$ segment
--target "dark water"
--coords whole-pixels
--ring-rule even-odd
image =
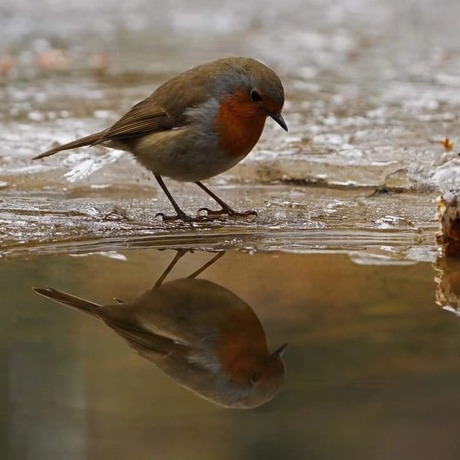
[[[441,287],[447,293],[454,291],[458,268],[441,261],[437,272],[431,262],[406,265],[366,265],[353,263],[347,255],[228,252],[198,276],[228,290],[248,305],[263,326],[270,351],[288,342],[283,358],[285,369],[284,382],[274,399],[251,410],[221,408],[177,384],[152,362],[138,355],[111,329],[101,321],[37,296],[30,287],[50,286],[102,304],[114,303],[113,297],[127,301],[152,288],[177,252],[140,249],[80,256],[43,256],[1,261],[0,272],[2,302],[0,343],[2,375],[0,409],[2,424],[1,458],[20,459],[229,458],[290,458],[455,459],[460,453],[458,434],[460,363],[460,319],[435,304],[435,275],[442,279]],[[165,283],[192,275],[216,254],[196,251],[185,255],[172,270]],[[196,298],[191,290],[184,299],[193,306]],[[210,319],[204,314],[202,323],[208,328]]]

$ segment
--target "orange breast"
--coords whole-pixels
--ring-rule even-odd
[[[219,139],[218,146],[230,156],[233,158],[244,158],[252,149],[259,139],[263,129],[266,118],[266,114],[260,111],[255,110],[252,104],[241,101],[238,97],[234,95],[221,102],[216,120],[216,130],[219,134]]]
[[[245,309],[235,310],[228,314],[222,326],[218,350],[218,354],[222,369],[235,383],[247,383],[257,364],[268,357],[268,352],[264,330],[259,320],[255,314],[249,307]]]

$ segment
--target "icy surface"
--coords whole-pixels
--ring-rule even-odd
[[[380,232],[434,228],[434,201],[437,195],[459,185],[460,43],[452,38],[460,12],[460,4],[455,0],[407,2],[376,0],[254,2],[175,1],[173,6],[160,2],[137,1],[121,4],[113,0],[70,2],[57,5],[54,0],[14,2],[7,0],[0,4],[0,86],[0,175],[2,247],[11,242],[78,238],[72,230],[86,228],[85,220],[78,220],[95,201],[105,208],[122,201],[125,214],[137,216],[138,208],[150,216],[146,228],[161,232],[173,230],[151,218],[159,208],[152,198],[160,196],[151,176],[128,155],[99,148],[76,149],[33,163],[30,158],[58,143],[66,142],[107,127],[171,75],[196,64],[226,55],[248,55],[264,60],[280,74],[286,89],[285,118],[290,128],[287,134],[269,120],[261,140],[246,160],[210,183],[226,188],[229,201],[240,199],[234,186],[247,185],[244,205],[258,208],[261,221],[246,224],[257,232],[261,225],[289,231],[301,224],[309,228],[321,213],[330,219],[343,212],[351,230],[363,227]],[[364,190],[366,195],[392,193],[392,206],[373,209],[373,203],[361,205],[341,192]],[[132,223],[115,222],[85,229],[91,235],[114,235],[133,230]],[[192,210],[203,206],[199,191],[184,193]],[[42,219],[48,206],[51,224],[57,219],[52,210],[57,205],[62,221],[59,229]],[[272,197],[262,204],[258,194],[259,186],[270,186]],[[320,192],[311,186],[320,187],[331,200],[325,205]],[[40,229],[36,235],[28,219],[33,220]],[[332,222],[327,219],[322,228],[328,230]],[[399,214],[394,213],[394,202],[401,209]],[[42,214],[34,214],[36,208],[44,209]],[[225,227],[241,225],[227,222]]]

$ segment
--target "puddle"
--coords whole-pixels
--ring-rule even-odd
[[[356,264],[345,254],[244,253],[230,250],[206,268],[217,252],[186,253],[167,275],[161,287],[154,286],[178,252],[143,248],[82,255],[47,255],[1,260],[0,277],[2,285],[1,338],[3,387],[0,413],[6,416],[2,458],[26,458],[29,451],[39,458],[151,458],[183,458],[198,450],[201,458],[276,457],[304,458],[307,451],[324,458],[432,458],[441,445],[442,458],[453,458],[460,447],[457,439],[460,332],[458,318],[434,303],[448,297],[451,305],[459,268],[455,266],[422,262],[403,266]],[[234,379],[242,383],[228,385],[220,363],[213,353],[216,336],[221,338],[221,348],[244,350],[243,370],[253,352],[267,359],[264,338],[271,353],[288,342],[282,358],[284,367],[270,373],[271,390],[254,389],[242,370]],[[116,304],[115,298],[126,302],[131,313],[104,321],[36,295],[30,287],[51,287],[99,304]],[[162,347],[178,347],[185,340],[202,350],[194,354],[195,367],[207,363],[206,379],[190,367],[181,367],[179,361],[161,359]],[[221,408],[222,404],[248,397],[261,391],[266,398],[251,410]],[[157,333],[153,337],[137,331],[132,322]],[[241,326],[229,330],[233,316]],[[176,342],[159,339],[167,334]],[[252,379],[261,379],[260,367]]]

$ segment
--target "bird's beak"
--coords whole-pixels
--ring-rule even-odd
[[[286,343],[284,344],[273,352],[269,357],[269,360],[274,360],[282,357],[283,354],[288,344]]]
[[[288,129],[287,125],[285,121],[280,113],[274,113],[270,114],[270,117],[277,123],[286,131],[288,131]]]

